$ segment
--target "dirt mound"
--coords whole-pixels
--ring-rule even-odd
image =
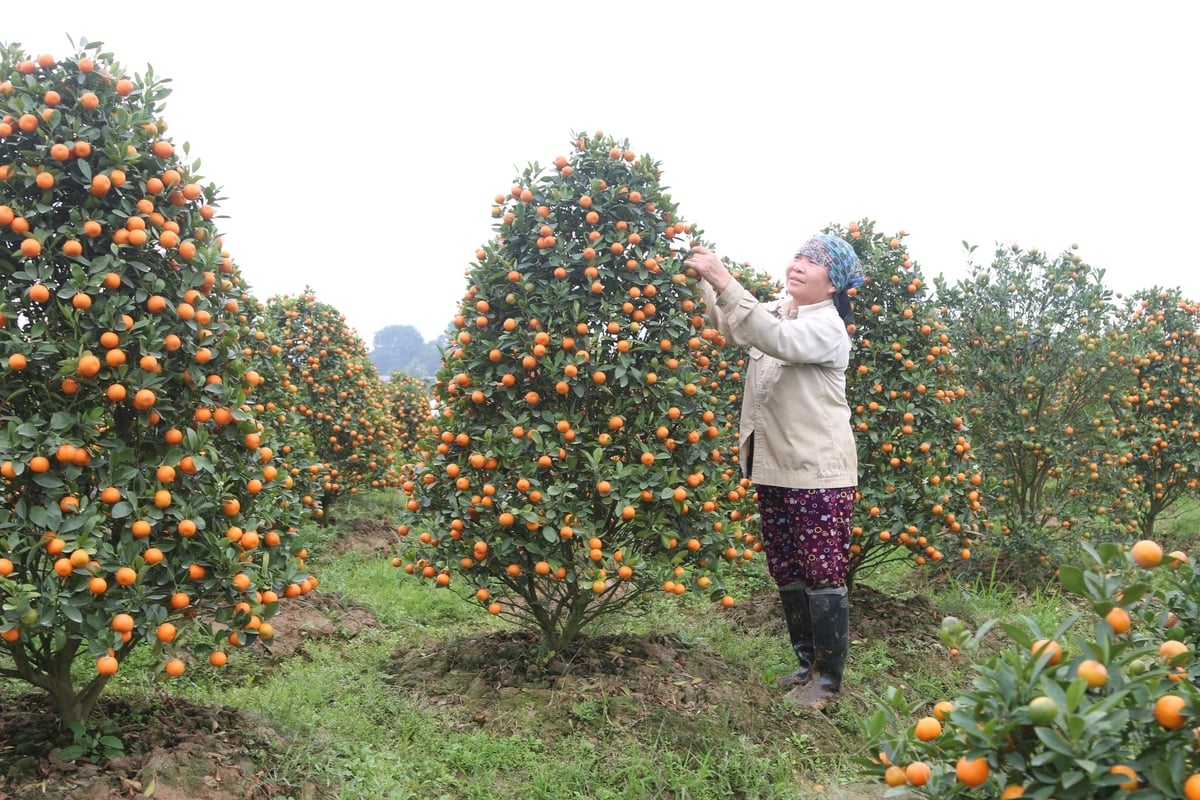
[[[445,641],[409,641],[395,648],[387,671],[394,686],[407,691],[410,698],[456,720],[459,725],[480,725],[502,736],[517,732],[526,721],[519,716],[540,699],[569,712],[539,719],[538,735],[548,742],[576,731],[599,699],[608,723],[631,724],[659,721],[674,713],[671,729],[684,736],[689,725],[703,726],[705,714],[719,715],[751,737],[763,735],[765,717],[777,724],[770,736],[788,729],[830,724],[821,714],[787,714],[777,706],[778,690],[760,675],[743,675],[715,651],[668,635],[581,635],[564,651],[546,658],[534,633],[506,630]],[[936,634],[942,616],[924,596],[897,601],[866,586],[856,587],[851,600],[851,641],[904,641],[887,673],[901,675],[910,668],[928,668],[928,658],[948,657]],[[787,636],[777,594],[750,597],[720,612],[735,629],[782,637]],[[872,711],[852,687],[845,687],[845,703],[861,705],[864,713]]]
[[[136,703],[112,696],[100,698],[95,718],[108,720],[103,732],[121,737],[125,753],[102,764],[82,758],[64,762],[60,757],[63,747],[70,744],[70,734],[59,734],[57,719],[42,696],[27,694],[5,697],[0,704],[0,800],[41,797],[87,800],[152,796],[161,800],[237,800],[276,797],[282,788],[272,783],[249,754],[288,746],[268,725],[248,714],[224,707],[199,705],[163,694]]]
[[[495,632],[446,642],[402,645],[394,651],[389,669],[394,686],[410,691],[432,706],[461,705],[460,719],[491,728],[501,735],[513,732],[506,722],[511,712],[543,697],[546,705],[567,706],[576,715],[594,699],[606,699],[607,719],[618,724],[632,724],[673,711],[693,712],[720,709],[737,723],[740,716],[747,725],[773,700],[773,694],[758,682],[742,680],[719,655],[704,648],[688,646],[673,636],[579,636],[566,650],[548,659],[541,656],[537,636],[524,632]],[[551,722],[539,730],[549,741],[574,729],[573,724],[557,731]]]
[[[341,524],[345,533],[327,543],[323,557],[338,555],[350,552],[356,552],[368,557],[390,555],[399,539],[394,525],[383,521],[366,518],[356,518]]]
[[[102,695],[91,721],[104,720],[100,731],[120,738],[123,754],[100,765],[85,758],[63,761],[58,754],[73,742],[71,732],[58,732],[58,719],[46,699],[39,694],[0,695],[0,800],[34,797],[68,797],[83,800],[152,796],[161,800],[236,800],[295,796],[294,787],[281,786],[265,777],[270,768],[253,760],[252,753],[280,752],[288,746],[260,720],[239,710],[217,706],[201,706],[163,693],[138,700]],[[377,623],[371,611],[337,594],[315,592],[284,603],[272,621],[277,632],[260,660],[264,673],[304,654],[309,641],[333,637],[351,639],[361,630]],[[305,796],[318,797],[311,786]]]

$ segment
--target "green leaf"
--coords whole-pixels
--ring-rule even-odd
[[[1051,728],[1043,726],[1036,726],[1035,733],[1039,739],[1044,743],[1049,750],[1062,755],[1069,756],[1073,758],[1076,754],[1070,743],[1065,740],[1057,731]]]
[[[1087,691],[1087,683],[1082,679],[1077,678],[1070,683],[1067,688],[1066,695],[1067,707],[1072,710],[1078,708],[1081,700]]]
[[[864,735],[868,742],[877,742],[885,729],[887,724],[887,716],[881,709],[862,721],[862,727]]]
[[[45,506],[35,505],[37,506],[30,506],[28,510],[28,518],[31,523],[39,528],[50,529],[50,516]]]
[[[1069,591],[1082,596],[1086,596],[1083,570],[1070,565],[1063,565],[1059,567],[1059,579],[1061,584]]]
[[[49,427],[56,432],[64,432],[73,430],[79,421],[79,415],[68,411],[57,411],[52,414]]]

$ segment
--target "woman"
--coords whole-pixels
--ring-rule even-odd
[[[734,279],[719,258],[709,248],[694,246],[684,262],[700,276],[707,306],[715,324],[732,342],[748,349],[748,367],[740,416],[739,451],[743,474],[755,483],[769,573],[778,586],[789,635],[800,666],[779,683],[793,686],[784,700],[817,709],[839,695],[849,640],[849,608],[846,583],[852,514],[858,478],[857,454],[846,395],[845,377],[851,346],[846,326],[851,314],[848,290],[863,282],[862,266],[849,243],[830,235],[816,235],[804,244],[786,267],[786,297],[762,304]]]

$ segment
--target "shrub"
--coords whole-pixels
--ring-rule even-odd
[[[734,467],[715,442],[722,434],[724,408],[710,387],[716,376],[702,372],[694,355],[715,332],[705,327],[694,279],[683,273],[676,236],[700,234],[677,217],[677,208],[660,183],[660,165],[611,137],[577,135],[570,152],[546,169],[532,163],[493,207],[497,236],[478,250],[435,392],[440,417],[407,484],[409,515],[398,528],[409,542],[401,559],[407,571],[443,585],[467,584],[466,596],[539,632],[547,649],[560,649],[597,616],[623,608],[649,589],[678,593],[698,589],[720,599],[724,566],[753,556],[754,549],[721,519]]]
[[[983,506],[982,471],[976,459],[964,408],[964,393],[947,324],[931,300],[919,266],[904,249],[904,231],[892,236],[876,231],[872,220],[866,219],[826,229],[852,243],[863,264],[866,281],[854,291],[853,351],[846,384],[859,449],[859,497],[854,517],[851,577],[866,573],[884,563],[901,559],[920,565],[968,558]]]
[[[1070,250],[1055,257],[1014,246],[997,248],[990,265],[972,266],[973,275],[951,286],[938,279],[937,292],[960,375],[966,380],[971,425],[990,434],[978,443],[980,458],[987,466],[988,519],[1000,538],[992,541],[993,548],[1019,560],[1054,554],[1061,545],[1080,538],[1074,531],[1093,530],[1107,534],[1108,519],[1088,513],[1096,495],[1105,496],[1104,473],[1091,473],[1093,419],[1105,409],[1107,352],[1100,344],[1114,313],[1110,293],[1101,282],[1102,274]]]
[[[399,372],[393,372],[390,377],[383,385],[387,415],[397,424],[397,437],[395,443],[398,459],[406,465],[418,457],[418,443],[425,434],[433,415],[432,398],[424,380]]]
[[[27,56],[15,47],[0,48],[0,342],[5,363],[0,375],[0,674],[46,689],[65,724],[86,718],[109,678],[136,646],[149,643],[170,675],[178,672],[177,653],[202,657],[267,638],[280,596],[311,589],[290,481],[280,469],[273,427],[253,409],[262,376],[243,355],[243,343],[254,339],[258,307],[235,264],[222,249],[213,221],[218,191],[165,135],[160,113],[169,89],[151,73],[128,79],[112,56],[87,43],[69,60]],[[84,656],[96,664],[80,686],[71,667]]]
[[[1181,499],[1194,496],[1200,477],[1200,441],[1198,399],[1195,366],[1200,360],[1200,307],[1184,298],[1180,291],[1154,288],[1137,292],[1127,300],[1106,339],[1110,387],[1106,397],[1111,413],[1097,415],[1093,423],[1093,448],[1089,462],[1091,471],[1111,476],[1109,497],[1096,499],[1095,513],[1106,513],[1126,531],[1153,539],[1156,520]]]
[[[283,345],[281,354],[289,385],[295,388],[293,409],[304,420],[313,444],[312,458],[305,468],[318,496],[306,496],[306,504],[315,506],[314,516],[328,523],[328,512],[341,495],[371,488],[396,487],[400,482],[400,469],[396,461],[400,448],[400,420],[390,415],[392,410],[377,371],[368,356],[365,344],[346,324],[345,317],[330,305],[320,302],[310,288],[300,294],[271,297],[265,304]]]
[[[1200,581],[1191,563],[1179,552],[1163,558],[1159,545],[1145,540],[1128,549],[1114,543],[1081,546],[1092,563],[1084,568],[1064,564],[1060,571],[1062,587],[1082,599],[1088,610],[1048,633],[1031,623],[1001,626],[1014,644],[976,667],[977,675],[970,690],[934,707],[944,716],[941,734],[925,742],[915,736],[912,719],[927,712],[928,700],[909,701],[894,687],[887,692],[884,707],[865,723],[872,755],[861,760],[868,772],[886,778],[889,766],[922,762],[930,766],[930,780],[920,787],[905,786],[923,797],[984,796],[1044,798],[1145,797],[1194,797],[1200,766],[1195,749],[1200,667],[1193,655],[1197,642],[1196,600],[1200,595]],[[971,656],[993,626],[990,622],[973,634],[951,617],[942,626],[943,643]]]

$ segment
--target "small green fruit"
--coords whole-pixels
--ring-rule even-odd
[[[1029,702],[1028,708],[1031,721],[1036,725],[1046,725],[1052,722],[1057,718],[1059,710],[1057,703],[1054,699],[1046,696],[1039,696]]]

